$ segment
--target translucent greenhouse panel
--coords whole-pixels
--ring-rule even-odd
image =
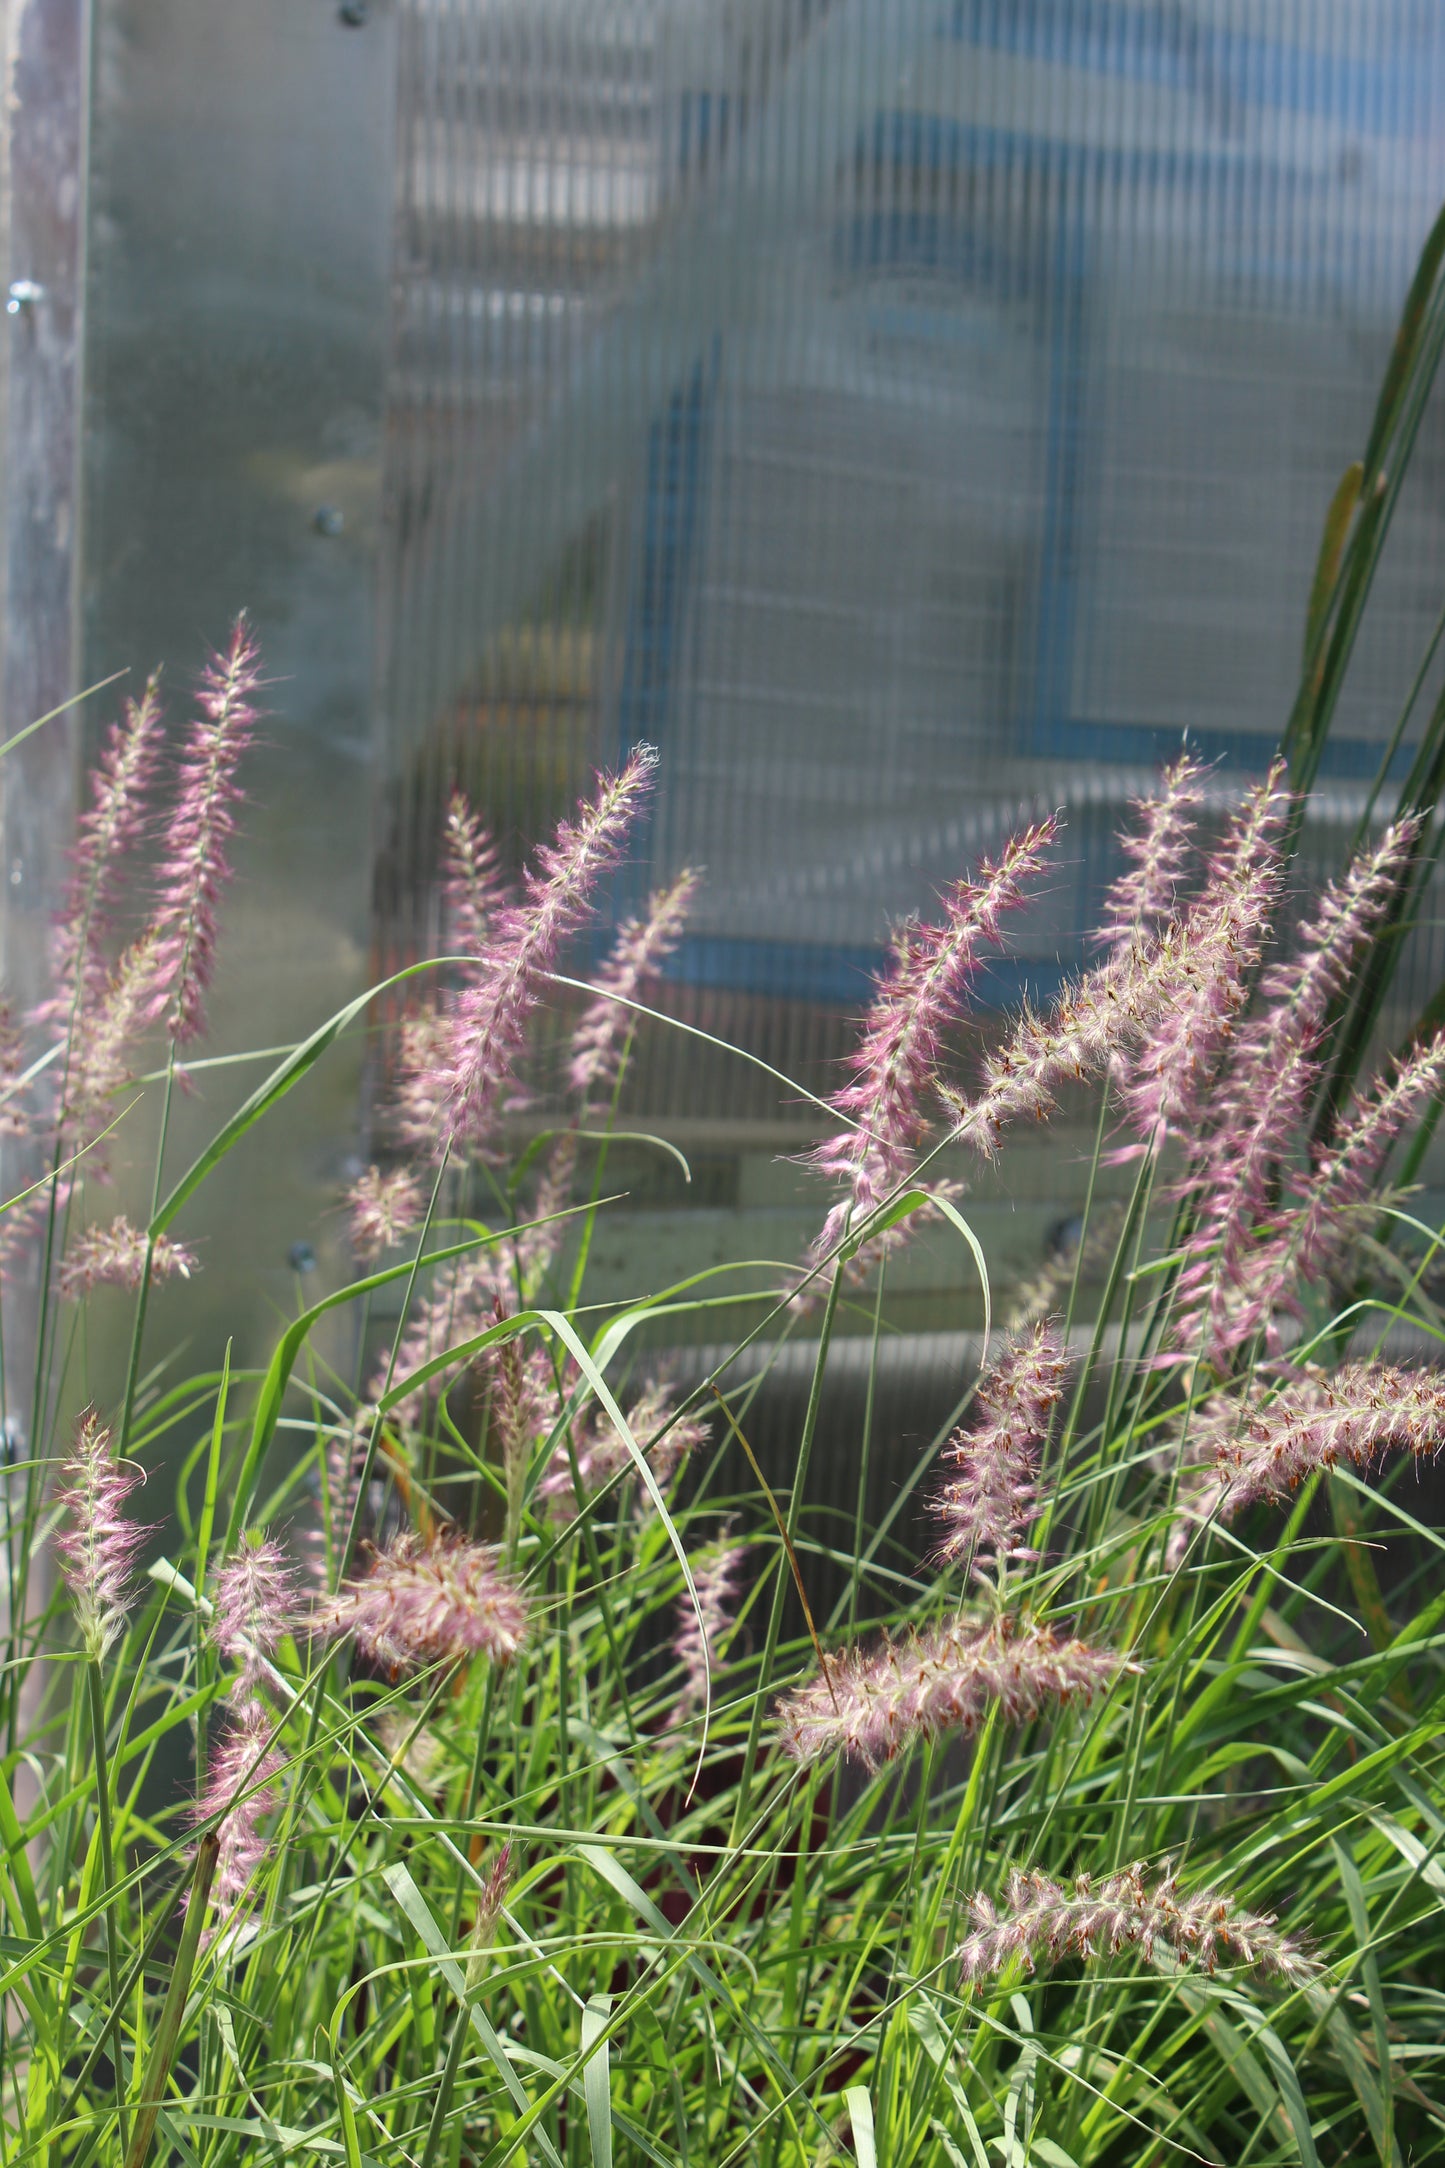
[[[387,763],[381,927],[388,952],[408,953],[426,936],[443,793],[462,780],[516,852],[584,785],[591,766],[648,737],[664,755],[655,819],[614,907],[686,860],[709,872],[672,998],[816,1080],[830,1075],[887,929],[1034,811],[1067,808],[1066,868],[992,996],[1057,982],[1112,868],[1110,833],[1126,802],[1182,738],[1238,771],[1260,765],[1290,706],[1318,528],[1340,468],[1358,450],[1412,261],[1445,184],[1445,19],[1406,0],[1203,0],[1186,11],[1111,0],[745,0],[725,10],[672,0],[403,0],[394,312],[382,589]],[[1445,571],[1433,437],[1403,502],[1325,775],[1338,836],[1387,735]],[[653,1110],[723,1124],[764,1119],[757,1085],[674,1047],[649,1052],[644,1094]]]

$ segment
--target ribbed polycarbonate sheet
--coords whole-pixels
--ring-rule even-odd
[[[1445,184],[1445,14],[1413,0],[732,0],[402,0],[394,299],[383,579],[386,781],[379,925],[388,952],[411,952],[431,930],[435,838],[446,789],[463,782],[515,854],[630,742],[653,739],[663,754],[656,814],[613,908],[686,861],[709,878],[675,974],[679,1001],[797,1071],[819,1075],[882,952],[885,930],[1037,809],[1067,809],[1066,869],[992,988],[1001,999],[1070,962],[1113,863],[1108,839],[1125,803],[1182,736],[1233,775],[1258,769],[1290,708],[1319,524],[1340,469],[1359,451],[1402,293]],[[1346,836],[1440,600],[1441,432],[1427,424],[1326,761],[1322,859]],[[762,1119],[761,1087],[677,1048],[652,1051],[644,1091],[656,1112]],[[1438,978],[1441,946],[1430,936],[1414,969]]]

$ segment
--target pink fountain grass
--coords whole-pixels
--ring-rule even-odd
[[[1102,923],[1095,937],[1099,945],[1126,950],[1138,939],[1160,931],[1175,915],[1177,896],[1182,885],[1194,839],[1193,814],[1202,802],[1205,769],[1185,754],[1165,770],[1157,797],[1138,802],[1135,808],[1140,817],[1139,833],[1121,839],[1124,852],[1134,863],[1110,887],[1104,899]]]
[[[483,955],[492,924],[507,902],[506,885],[500,873],[494,841],[459,789],[449,799],[445,823],[443,889],[446,906],[446,937],[449,945],[475,959]]]
[[[121,1214],[106,1226],[87,1229],[68,1247],[57,1278],[61,1295],[69,1299],[80,1300],[98,1286],[107,1285],[138,1291],[146,1275],[147,1242],[145,1233]],[[159,1234],[150,1248],[150,1276],[152,1284],[177,1276],[188,1279],[199,1263],[192,1250]]]
[[[1188,919],[1198,930],[1206,968],[1177,979],[1131,1064],[1121,1098],[1131,1124],[1147,1148],[1156,1149],[1173,1133],[1194,1140],[1205,1127],[1223,1058],[1268,937],[1282,876],[1279,841],[1290,806],[1282,763],[1276,762],[1264,782],[1248,795],[1219,852],[1211,859],[1206,887]]]
[[[539,849],[536,868],[526,876],[524,903],[508,907],[498,916],[481,973],[461,991],[456,1010],[452,1053],[447,1075],[448,1118],[453,1136],[476,1147],[488,1138],[506,1090],[515,1084],[515,1063],[524,1046],[527,1024],[562,944],[585,921],[598,880],[618,861],[652,782],[657,756],[651,747],[638,746],[619,775],[602,777],[595,799],[582,807],[576,820],[560,824],[554,842]]]
[[[253,702],[259,686],[259,652],[244,618],[240,618],[226,653],[215,656],[202,676],[199,694],[201,717],[192,727],[180,765],[176,803],[164,838],[151,1019],[164,1015],[167,1032],[178,1046],[191,1042],[205,1031],[204,996],[214,970],[219,895],[233,875],[226,851],[237,825],[235,809],[243,797],[235,778],[240,761],[251,743],[258,714]]]
[[[565,1441],[556,1446],[537,1489],[538,1502],[556,1518],[571,1519],[577,1510],[577,1484],[580,1480],[584,1500],[636,1464],[625,1442],[603,1410],[598,1410],[575,1443],[576,1477]],[[662,1381],[648,1384],[626,1412],[629,1427],[660,1488],[665,1489],[683,1463],[711,1436],[708,1418],[695,1411],[674,1415],[674,1391]],[[651,1511],[651,1497],[643,1490],[638,1504]]]
[[[958,1020],[987,950],[998,943],[1002,917],[1021,906],[1027,883],[1036,876],[1057,832],[1053,819],[1032,826],[1010,841],[997,863],[985,861],[975,879],[958,881],[943,897],[944,919],[940,925],[910,921],[895,932],[891,965],[869,1009],[860,1046],[848,1061],[856,1080],[833,1096],[832,1105],[855,1125],[824,1141],[811,1156],[814,1165],[846,1186],[814,1246],[814,1258],[824,1256],[837,1244],[847,1224],[875,1210],[906,1178],[932,1117],[944,1032]]]
[[[605,1107],[620,1074],[626,1045],[636,1021],[635,1012],[622,1003],[640,1001],[656,980],[665,961],[678,945],[701,876],[686,868],[669,885],[650,894],[644,916],[626,919],[619,929],[611,952],[594,979],[599,996],[588,1005],[572,1036],[568,1084],[582,1099],[585,1119],[590,1112]]]
[[[365,1576],[348,1584],[316,1613],[316,1630],[325,1636],[350,1636],[362,1654],[393,1676],[439,1663],[457,1663],[481,1657],[501,1668],[524,1645],[530,1612],[521,1592],[502,1570],[497,1551],[452,1533],[429,1540],[407,1529],[374,1555]]]
[[[1036,1555],[1020,1549],[1019,1536],[1038,1515],[1037,1473],[1040,1449],[1062,1395],[1070,1359],[1052,1319],[1009,1339],[997,1359],[978,1382],[970,1427],[956,1431],[943,1456],[957,1472],[936,1493],[932,1511],[943,1529],[936,1555],[940,1561],[971,1561],[981,1552],[992,1552],[998,1560]]]
[[[356,1410],[350,1422],[329,1435],[325,1451],[325,1479],[315,1527],[307,1532],[303,1542],[310,1581],[323,1596],[329,1593],[348,1540],[375,1416],[372,1408],[364,1406]]]
[[[262,1825],[266,1815],[280,1803],[284,1758],[273,1743],[274,1718],[265,1704],[253,1695],[233,1711],[215,1746],[203,1792],[192,1813],[197,1826],[215,1825],[220,1849],[210,1898],[218,1913],[228,1917],[238,1914],[254,1896],[254,1881],[269,1849]]]
[[[90,807],[79,817],[67,900],[53,937],[51,961],[55,994],[37,1013],[37,1021],[69,1022],[73,1006],[85,1013],[103,993],[107,977],[101,942],[121,889],[121,859],[143,837],[163,736],[159,672],[153,674],[140,701],[126,701],[121,720],[111,726],[92,776]]]
[[[1371,1195],[1388,1155],[1404,1128],[1445,1090],[1445,1033],[1414,1049],[1398,1066],[1392,1079],[1356,1101],[1331,1142],[1324,1148],[1302,1193],[1299,1225],[1292,1242],[1294,1267],[1307,1278],[1319,1277],[1339,1258],[1351,1225]]]
[[[163,936],[151,926],[123,951],[105,988],[85,1016],[72,1044],[67,1087],[67,1112],[83,1123],[104,1125],[111,1099],[133,1073],[133,1056],[138,1042],[153,1019]]]
[[[371,1165],[345,1193],[351,1247],[361,1265],[374,1265],[424,1218],[427,1198],[414,1172],[402,1166],[385,1172]]]
[[[386,1355],[378,1364],[371,1391],[378,1398],[384,1389],[388,1368],[396,1385],[449,1351],[481,1336],[497,1322],[497,1299],[509,1302],[512,1294],[508,1262],[497,1247],[486,1247],[437,1267],[430,1292],[414,1309],[411,1321],[398,1343],[394,1365]],[[421,1421],[429,1401],[445,1389],[449,1373],[444,1369],[403,1398],[391,1412],[393,1419],[405,1425]],[[462,1359],[458,1367],[468,1367],[468,1359]]]
[[[1057,1635],[1041,1623],[1003,1618],[982,1625],[962,1618],[947,1626],[929,1630],[904,1643],[887,1642],[870,1651],[856,1650],[826,1660],[826,1669],[785,1698],[777,1710],[783,1748],[791,1757],[805,1764],[839,1751],[875,1770],[917,1739],[975,1730],[993,1707],[1010,1726],[1030,1721],[1077,1702],[1088,1702],[1121,1673],[1140,1668],[1110,1651]]]
[[[135,1559],[149,1531],[129,1518],[126,1504],[145,1478],[139,1470],[114,1461],[111,1434],[92,1408],[81,1417],[64,1473],[67,1486],[60,1500],[70,1524],[57,1543],[88,1659],[99,1663],[123,1632],[126,1615],[134,1600],[132,1573]]]
[[[294,1572],[282,1547],[259,1530],[246,1530],[236,1550],[224,1562],[216,1576],[208,1638],[225,1661],[241,1664],[243,1692],[252,1690],[263,1678],[268,1658],[273,1656],[296,1622],[297,1592]]]
[[[1181,1893],[1175,1872],[1166,1864],[1151,1885],[1142,1862],[1096,1881],[1083,1874],[1066,1886],[1037,1871],[1012,1873],[1002,1906],[980,1891],[966,1903],[970,1930],[958,1953],[962,1979],[969,1984],[987,1982],[1017,1962],[1028,1972],[1074,1959],[1090,1963],[1137,1950],[1147,1963],[1186,1966],[1212,1974],[1224,1961],[1294,1984],[1307,1984],[1319,1969],[1302,1945],[1279,1931],[1275,1916],[1249,1913],[1218,1890]]]
[[[1236,1434],[1216,1450],[1216,1475],[1226,1489],[1224,1517],[1231,1518],[1253,1503],[1287,1498],[1309,1475],[1342,1467],[1364,1474],[1386,1453],[1404,1453],[1417,1460],[1437,1457],[1445,1443],[1445,1373],[1370,1362],[1350,1362],[1329,1375],[1309,1375],[1286,1385],[1270,1400],[1242,1413]]]
[[[26,1138],[31,1134],[33,1115],[26,1103],[26,1085],[21,1081],[27,1066],[26,1048],[22,1032],[8,1003],[0,1000],[0,1140]]]
[[[723,1643],[731,1628],[746,1551],[743,1547],[719,1544],[692,1569],[698,1604],[685,1596],[677,1608],[678,1628],[673,1647],[684,1674],[682,1689],[669,1720],[669,1730],[679,1730],[692,1715],[706,1706],[710,1679],[721,1669]]]
[[[490,1380],[489,1421],[502,1461],[509,1543],[519,1530],[527,1474],[540,1441],[550,1432],[559,1412],[556,1378],[546,1348],[515,1334],[487,1350],[485,1361]],[[499,1294],[494,1305],[494,1322],[502,1322],[512,1311]]]

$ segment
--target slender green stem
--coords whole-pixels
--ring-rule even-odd
[[[104,1687],[99,1662],[90,1657],[85,1664],[94,1770],[103,1890],[112,2051],[118,2123],[122,2150],[127,2142],[126,2077],[123,2036],[119,1929],[114,1892],[116,1885],[113,1843]]]

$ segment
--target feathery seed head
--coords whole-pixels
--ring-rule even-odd
[[[611,953],[595,977],[599,995],[587,1006],[573,1034],[568,1078],[571,1088],[582,1096],[585,1111],[604,1103],[617,1080],[626,1044],[635,1021],[634,1012],[620,1003],[638,1001],[678,943],[701,877],[691,868],[683,870],[669,886],[652,892],[643,918],[629,918],[620,926]]]
[[[253,1880],[267,1853],[267,1842],[261,1826],[264,1816],[280,1802],[279,1781],[286,1762],[272,1742],[273,1717],[261,1700],[251,1697],[234,1712],[215,1747],[208,1769],[206,1787],[192,1815],[197,1826],[218,1822],[219,1855],[210,1899],[219,1914],[231,1915],[253,1896]]]
[[[1088,1701],[1122,1671],[1138,1671],[1139,1666],[1076,1638],[1064,1639],[1037,1622],[999,1619],[981,1626],[962,1617],[946,1628],[934,1628],[903,1643],[886,1642],[871,1651],[855,1650],[827,1660],[827,1669],[782,1700],[777,1710],[783,1750],[803,1764],[840,1751],[877,1770],[918,1737],[931,1738],[953,1730],[972,1732],[995,1705],[1008,1725],[1030,1721],[1076,1701]]]
[[[595,799],[581,808],[575,821],[561,823],[554,842],[538,849],[536,868],[526,876],[524,903],[507,908],[497,917],[484,967],[458,998],[447,1079],[448,1117],[454,1133],[472,1143],[482,1142],[490,1128],[524,1042],[526,1026],[560,946],[586,918],[598,880],[618,860],[652,782],[657,756],[650,746],[638,746],[619,775],[602,777]]]
[[[121,1215],[106,1226],[87,1229],[69,1246],[59,1270],[60,1294],[70,1299],[80,1299],[98,1285],[111,1285],[134,1291],[139,1289],[146,1275],[147,1235]],[[155,1236],[150,1253],[150,1279],[153,1284],[175,1276],[186,1278],[198,1267],[194,1252],[164,1235]]]
[[[242,1663],[244,1685],[248,1689],[260,1680],[265,1664],[291,1629],[296,1607],[296,1581],[282,1547],[259,1530],[245,1530],[237,1550],[226,1559],[216,1576],[208,1638],[226,1661]]]
[[[685,1595],[677,1607],[678,1628],[673,1650],[684,1670],[684,1682],[668,1726],[678,1730],[694,1712],[706,1705],[709,1678],[720,1668],[722,1643],[729,1629],[746,1554],[744,1548],[720,1543],[693,1568],[697,1606]]]
[[[60,1501],[69,1516],[69,1526],[57,1543],[88,1658],[99,1663],[124,1629],[125,1616],[135,1598],[130,1579],[134,1561],[148,1531],[127,1517],[126,1503],[145,1478],[139,1470],[118,1464],[111,1455],[111,1434],[92,1408],[81,1417],[65,1471],[67,1487]]]
[[[1037,874],[1058,830],[1050,818],[1013,837],[996,863],[984,860],[975,879],[958,881],[943,897],[944,923],[935,925],[912,921],[895,931],[889,968],[880,982],[865,1021],[861,1043],[849,1062],[855,1081],[832,1096],[832,1105],[856,1125],[826,1140],[812,1155],[814,1165],[847,1185],[813,1248],[821,1258],[838,1242],[848,1221],[875,1210],[906,1175],[928,1127],[945,1031],[959,1016],[987,949],[998,942],[1002,917],[1021,906],[1027,883]]]
[[[481,957],[492,921],[506,901],[506,889],[497,864],[496,848],[490,833],[471,808],[465,794],[455,789],[448,800],[444,837],[444,893],[447,910],[447,941],[470,956]]]
[[[1139,833],[1122,839],[1123,850],[1134,864],[1110,886],[1105,898],[1103,923],[1094,937],[1099,944],[1122,949],[1160,929],[1174,915],[1175,903],[1193,839],[1192,815],[1202,800],[1205,768],[1184,754],[1164,771],[1157,797],[1135,803],[1140,820]]]
[[[420,1221],[425,1213],[425,1200],[418,1179],[404,1166],[385,1172],[373,1165],[349,1187],[344,1198],[348,1208],[351,1245],[360,1263],[368,1265],[376,1262]]]
[[[500,1569],[496,1551],[452,1534],[428,1541],[408,1529],[374,1555],[365,1576],[348,1584],[317,1614],[317,1631],[327,1635],[350,1635],[365,1656],[392,1674],[443,1662],[457,1662],[480,1656],[502,1667],[522,1646],[528,1626],[528,1607],[521,1593]]]
[[[77,999],[84,1010],[105,987],[105,971],[99,943],[118,889],[118,862],[141,835],[163,737],[162,713],[159,693],[160,673],[155,672],[140,700],[125,702],[121,720],[111,726],[91,778],[91,804],[78,821],[72,873],[65,909],[57,924],[52,947],[52,976],[57,992],[37,1013],[37,1020],[68,1021]]]
[[[1148,1962],[1166,1961],[1213,1973],[1221,1961],[1234,1960],[1262,1974],[1297,1983],[1307,1982],[1318,1970],[1301,1945],[1280,1933],[1273,1915],[1253,1915],[1216,1890],[1184,1895],[1167,1862],[1152,1887],[1140,1862],[1095,1883],[1087,1874],[1064,1886],[1038,1871],[1012,1873],[1002,1906],[980,1891],[966,1905],[971,1928],[958,1953],[963,1978],[968,1984],[991,1979],[1017,1960],[1029,1971],[1073,1957],[1090,1962],[1136,1948]]]
[[[956,1432],[944,1456],[958,1471],[937,1493],[932,1509],[943,1530],[936,1554],[941,1561],[972,1560],[979,1551],[991,1551],[999,1558],[1022,1555],[1017,1538],[1038,1514],[1036,1482],[1039,1450],[1062,1395],[1070,1359],[1052,1319],[1010,1339],[978,1384],[970,1427]]]

